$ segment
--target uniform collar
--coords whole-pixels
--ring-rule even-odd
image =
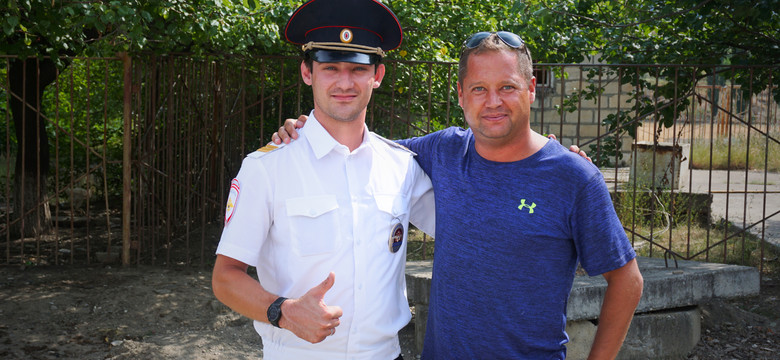
[[[314,111],[312,110],[309,115],[305,128],[301,129],[306,131],[304,137],[307,139],[317,159],[321,158],[338,147],[346,147],[341,144],[332,137],[316,118],[314,115]],[[369,141],[369,134],[367,126],[364,123],[362,142],[360,146],[355,151],[359,150],[367,145]]]

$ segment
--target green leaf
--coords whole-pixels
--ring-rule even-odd
[[[6,17],[6,22],[11,28],[15,28],[19,23],[19,17],[14,15],[13,15]]]
[[[19,23],[19,18],[16,16],[10,16],[5,19],[3,26],[4,33],[8,36],[12,35],[15,28]]]

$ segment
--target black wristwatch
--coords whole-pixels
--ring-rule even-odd
[[[267,317],[270,324],[280,329],[279,323],[279,319],[280,320],[282,316],[281,305],[287,298],[283,297],[279,297],[270,305],[267,311]]]

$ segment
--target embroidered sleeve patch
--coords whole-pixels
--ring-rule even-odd
[[[238,200],[240,189],[240,184],[238,180],[234,178],[231,182],[230,190],[227,202],[225,214],[225,226],[227,226],[233,215]]]

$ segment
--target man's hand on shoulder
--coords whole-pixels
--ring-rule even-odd
[[[585,151],[580,149],[577,145],[571,145],[569,149],[572,152],[579,154],[579,155],[587,160],[592,163],[592,159],[588,156],[587,155]]]
[[[305,124],[309,117],[305,115],[300,115],[297,120],[293,119],[286,119],[284,125],[276,132],[272,136],[272,142],[278,145],[282,143],[289,144],[293,140],[298,139],[298,133],[296,129],[302,128]]]
[[[569,149],[572,152],[576,153],[587,160],[592,163],[592,159],[588,156],[587,155],[585,151],[580,149],[577,145],[571,145]],[[553,140],[557,140],[556,136],[553,134],[549,134],[547,137]]]

